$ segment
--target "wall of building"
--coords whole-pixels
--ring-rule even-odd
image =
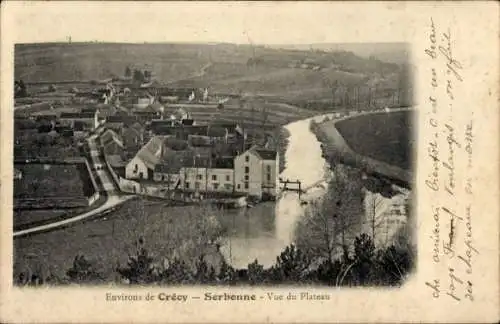
[[[181,184],[180,186],[183,190],[188,191],[207,191],[207,168],[198,168],[182,167],[180,173]]]
[[[214,192],[224,192],[228,193],[233,192],[234,186],[234,169],[207,169],[207,191]]]
[[[174,188],[176,183],[180,180],[180,175],[178,174],[172,174],[159,172],[155,172],[152,180],[163,183],[165,187],[169,187],[170,189]]]
[[[279,159],[275,160],[262,160],[262,171],[261,173],[262,177],[263,191],[273,196],[276,196],[278,191],[279,171]]]
[[[262,176],[261,172],[262,168],[262,160],[256,155],[248,151],[240,155],[235,158],[235,164],[234,168],[235,178],[235,191],[238,192],[247,193],[250,195],[260,197],[262,196]],[[246,167],[248,167],[248,173],[245,171]],[[245,186],[246,182],[249,185]],[[248,156],[248,162],[246,161]]]
[[[148,179],[148,169],[141,159],[135,157],[127,164],[126,168],[125,173],[127,179]]]

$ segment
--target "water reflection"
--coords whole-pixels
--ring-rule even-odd
[[[300,203],[297,192],[283,192],[280,198],[274,203],[267,203],[259,204],[250,209],[232,210],[227,212],[221,221],[228,230],[225,244],[221,247],[221,251],[229,263],[236,268],[245,267],[256,259],[267,268],[274,264],[278,255],[282,252],[285,247],[293,242],[295,229],[297,223],[303,213],[303,208]],[[326,163],[321,154],[320,144],[309,129],[309,120],[302,120],[285,126],[290,132],[289,145],[285,154],[286,160],[285,170],[281,174],[281,178],[302,181],[303,187],[308,187],[324,179],[326,170]],[[305,196],[320,196],[325,190],[320,188],[313,188]]]

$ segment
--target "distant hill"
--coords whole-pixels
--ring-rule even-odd
[[[314,51],[295,45],[285,48],[218,43],[210,44],[191,44],[174,43],[170,44],[74,43],[45,43],[43,44],[19,44],[15,46],[15,78],[28,83],[39,82],[77,81],[100,80],[124,75],[126,67],[147,67],[155,73],[159,81],[167,84],[200,87],[208,87],[213,91],[224,93],[236,93],[243,92],[283,98],[294,98],[302,100],[320,100],[331,99],[334,88],[372,87],[385,96],[395,89],[400,88],[406,73],[404,67],[394,63],[396,61],[404,62],[404,43],[384,46],[367,44],[319,44]],[[384,53],[389,59],[381,59]]]
[[[410,57],[410,46],[406,43],[315,43],[317,44],[279,45],[268,45],[272,48],[278,48],[300,50],[304,51],[317,50],[329,52],[340,51],[347,51],[364,58],[374,57],[379,60],[390,63],[402,64],[409,63]]]

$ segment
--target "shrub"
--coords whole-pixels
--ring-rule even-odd
[[[66,273],[71,283],[76,283],[80,284],[85,283],[92,283],[96,281],[99,281],[103,279],[101,275],[94,267],[91,262],[90,262],[82,255],[77,255],[74,260],[72,267]]]
[[[141,236],[137,243],[137,251],[136,255],[130,255],[128,261],[127,266],[122,268],[118,267],[117,270],[118,273],[131,284],[148,284],[156,282],[160,280],[160,278],[158,275],[153,263],[153,258],[144,247],[144,240]]]

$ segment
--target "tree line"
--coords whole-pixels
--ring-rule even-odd
[[[412,252],[394,245],[381,249],[376,249],[369,235],[363,233],[354,240],[352,255],[345,254],[336,259],[325,259],[320,262],[313,262],[309,255],[293,244],[285,248],[281,254],[277,256],[275,265],[265,268],[256,260],[243,269],[235,269],[224,261],[216,267],[208,263],[201,254],[192,265],[177,257],[161,260],[156,260],[139,241],[135,254],[129,256],[127,264],[116,266],[113,279],[104,275],[94,263],[81,255],[75,257],[71,268],[66,271],[66,275],[61,278],[53,274],[43,276],[39,273],[21,272],[14,280],[17,286],[30,286],[72,284],[104,284],[114,282],[129,285],[190,285],[194,284],[209,285],[267,285],[314,284],[332,286],[401,286],[412,270]]]

